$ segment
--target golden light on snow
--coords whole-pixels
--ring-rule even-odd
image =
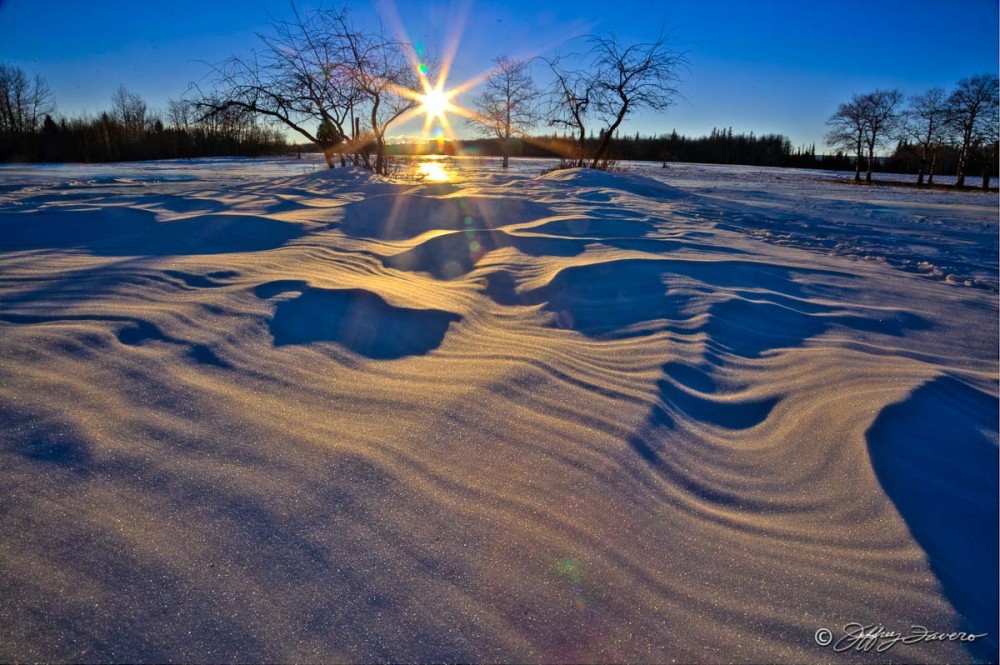
[[[422,179],[433,182],[446,182],[452,180],[452,175],[441,163],[438,159],[429,158],[425,158],[425,160],[418,165],[417,172]]]

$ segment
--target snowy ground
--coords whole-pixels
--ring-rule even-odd
[[[501,173],[493,160],[425,160],[400,171],[407,182],[384,182],[352,169],[326,170],[304,160],[205,160],[98,166],[3,166],[0,174],[0,661],[538,661],[949,662],[997,658],[998,203],[996,194],[845,185],[845,174],[742,167],[640,164],[619,175],[570,170],[539,176],[549,163],[522,159]],[[840,638],[851,621],[909,633],[911,625],[990,634],[970,644],[940,641],[838,653],[814,639],[822,627]]]

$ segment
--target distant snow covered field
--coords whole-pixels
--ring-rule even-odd
[[[996,660],[998,627],[998,195],[851,184],[841,173],[685,164],[631,164],[625,172],[555,171],[544,160],[514,160],[506,173],[492,159],[444,158],[407,161],[394,182],[351,168],[328,170],[309,158],[0,166],[0,661],[138,661],[841,662],[847,624],[986,636],[894,642],[887,651],[848,649],[853,662]]]

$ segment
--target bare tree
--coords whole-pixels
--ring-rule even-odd
[[[350,20],[347,8],[333,9],[321,8],[302,14],[293,5],[294,20],[272,22],[273,35],[260,37],[265,47],[251,59],[234,57],[214,67],[214,92],[196,102],[208,115],[236,107],[285,125],[322,149],[328,166],[334,167],[334,154],[339,151],[341,164],[345,163],[344,151],[362,152],[367,165],[367,145],[374,143],[376,150],[375,171],[385,173],[385,134],[390,125],[418,106],[418,76],[406,55],[407,45],[386,37],[383,29],[368,31],[357,28]],[[362,131],[361,118],[366,118],[366,130]]]
[[[36,75],[32,80],[21,68],[11,65],[0,64],[0,131],[7,131],[15,133],[26,133],[35,131],[39,128],[44,117],[54,112],[55,104],[54,96],[44,79]]]
[[[494,60],[494,67],[483,83],[483,88],[472,104],[476,113],[471,121],[486,132],[500,140],[503,158],[502,165],[506,169],[509,163],[510,143],[512,137],[525,135],[536,124],[538,117],[536,104],[540,94],[532,79],[529,63],[521,60],[512,60],[504,54]]]
[[[840,148],[855,155],[855,164],[854,182],[860,182],[860,170],[863,153],[866,125],[865,103],[863,96],[854,94],[850,102],[840,104],[837,110],[827,121],[828,131],[825,137],[826,144],[835,148]]]
[[[348,64],[344,60],[343,44],[337,39],[340,17],[344,10],[337,11],[321,9],[302,15],[293,7],[295,19],[288,21],[275,20],[272,24],[273,35],[258,35],[264,47],[251,58],[233,57],[213,67],[213,90],[194,102],[204,117],[236,107],[283,124],[322,149],[328,166],[334,167],[334,150],[349,137],[343,128],[359,98]]]
[[[555,77],[546,94],[545,117],[550,125],[560,125],[571,129],[576,137],[577,147],[574,163],[582,167],[589,158],[591,168],[598,168],[606,154],[612,137],[627,117],[639,110],[666,111],[678,95],[679,71],[686,63],[685,55],[667,47],[668,38],[661,34],[654,42],[625,45],[613,34],[606,36],[589,36],[590,49],[582,55],[563,55],[546,61]],[[592,121],[601,124],[600,140],[592,155],[586,155],[586,128]]]
[[[949,124],[956,134],[959,148],[956,187],[964,187],[965,171],[969,159],[970,149],[995,132],[995,111],[998,104],[998,76],[993,74],[985,74],[962,79],[947,100]]]
[[[177,100],[169,98],[166,118],[169,124],[173,128],[179,130],[188,130],[193,120],[192,103],[183,99]]]
[[[606,37],[594,36],[590,38],[592,45],[590,53],[594,75],[593,99],[591,103],[596,114],[605,123],[602,136],[591,162],[591,167],[595,169],[606,152],[612,136],[627,116],[636,111],[646,109],[663,112],[672,105],[678,93],[676,86],[679,81],[678,71],[686,62],[685,55],[667,48],[667,38],[661,34],[654,42],[623,45],[612,32]]]
[[[855,182],[860,182],[860,165],[865,149],[867,149],[866,182],[871,183],[876,150],[886,145],[889,140],[897,136],[900,122],[900,115],[897,110],[902,98],[902,93],[897,90],[877,90],[863,95],[854,94],[850,102],[841,104],[836,112],[827,122],[829,129],[825,138],[828,145],[855,152]]]
[[[369,116],[369,128],[375,145],[376,157],[373,167],[375,172],[383,175],[387,173],[385,138],[388,127],[406,114],[419,106],[419,96],[416,92],[419,86],[419,78],[406,53],[410,46],[387,37],[382,27],[376,32],[364,32],[351,23],[345,10],[336,15],[339,31],[335,36],[340,43],[343,55],[342,60],[347,63],[350,79],[360,99],[360,106],[367,109]],[[365,140],[363,136],[355,138],[355,143]]]
[[[863,96],[862,110],[864,117],[864,138],[868,154],[866,182],[872,183],[872,170],[875,158],[875,152],[878,148],[883,147],[897,135],[900,119],[900,115],[897,110],[903,98],[902,92],[895,90],[876,90]]]
[[[919,165],[917,184],[922,186],[926,171],[928,184],[933,184],[934,171],[938,154],[947,139],[946,127],[947,112],[944,89],[935,87],[922,94],[911,97],[910,106],[905,115],[905,133],[916,142]]]
[[[981,155],[981,161],[982,189],[985,191],[989,189],[990,178],[997,165],[1000,154],[1000,122],[1000,108],[995,102],[985,108],[981,131],[978,136],[978,144]]]
[[[121,84],[112,97],[112,115],[123,127],[127,136],[131,139],[135,139],[141,136],[146,127],[148,107],[143,99],[137,94],[129,91]]]
[[[576,151],[571,162],[576,166],[581,167],[585,165],[586,151],[586,125],[594,92],[594,80],[583,71],[569,69],[562,64],[562,58],[557,57],[546,61],[554,76],[553,80],[546,95],[545,115],[550,125],[567,127],[573,131],[576,138]]]

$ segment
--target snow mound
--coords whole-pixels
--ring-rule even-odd
[[[615,173],[586,168],[572,168],[553,171],[538,176],[537,180],[543,180],[570,183],[576,187],[615,190],[638,196],[661,199],[674,199],[687,198],[691,195],[679,189],[642,175],[630,173]]]

